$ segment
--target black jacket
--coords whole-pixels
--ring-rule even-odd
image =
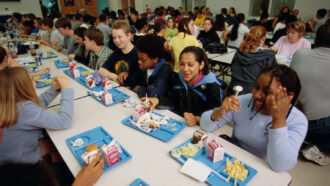
[[[182,76],[180,72],[178,73],[172,73],[170,82],[169,89],[166,96],[158,96],[159,101],[159,105],[164,106],[168,106],[168,108],[176,113],[182,117],[185,111],[193,114],[196,116],[201,116],[203,112],[207,111],[216,107],[220,106],[222,102],[223,92],[220,86],[221,86],[215,75],[211,72],[208,74],[203,76],[199,83],[194,86],[187,85]]]
[[[220,39],[214,28],[210,28],[212,29],[208,32],[206,32],[203,30],[200,32],[197,39],[201,41],[203,45],[204,48],[209,44],[213,42],[220,43]]]
[[[140,85],[140,87],[137,92],[140,98],[141,97],[145,97],[147,93],[148,98],[149,97],[150,97],[164,96],[168,89],[168,85],[171,72],[171,67],[167,64],[166,64],[164,59],[161,59],[157,65],[154,69],[153,73],[151,75],[147,81],[147,71],[145,70],[138,71],[135,75],[134,81],[135,80],[136,81],[135,85]]]
[[[238,85],[243,86],[243,91],[239,94],[251,93],[256,79],[259,74],[264,67],[273,65],[277,64],[274,51],[269,49],[260,49],[255,52],[242,52],[241,50],[237,50],[233,59],[231,65],[232,78],[228,89],[227,95],[231,95],[235,93],[232,91],[233,86]]]

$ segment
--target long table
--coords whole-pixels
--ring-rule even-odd
[[[53,77],[59,75],[64,75],[63,69],[64,70],[69,68],[57,68],[54,61],[63,58],[67,57],[67,56],[47,46],[42,46],[44,47],[40,47],[37,51],[44,51],[53,52],[55,53],[57,57],[56,58],[42,59],[42,67],[46,67],[51,68],[50,73]],[[87,92],[88,90],[87,88],[83,86],[72,78],[68,78],[70,79],[71,86],[75,91],[74,95],[74,99],[79,99],[88,96]],[[49,105],[49,107],[56,106],[54,105],[59,105],[61,102],[61,96],[57,96]],[[40,88],[36,88],[37,94],[39,95],[51,86],[47,86],[47,87]],[[76,62],[76,66],[81,66],[91,71],[93,71],[93,70],[81,64]],[[117,87],[120,85],[118,83],[111,81],[113,86],[113,87]],[[18,57],[26,57],[30,56],[30,55],[29,51],[27,54],[21,55]]]
[[[73,175],[76,176],[80,169],[82,168],[68,147],[65,141],[66,139],[96,127],[101,126],[106,130],[132,155],[132,159],[125,163],[103,174],[95,185],[127,185],[137,178],[141,178],[151,185],[207,185],[180,173],[181,165],[167,153],[173,148],[193,137],[193,132],[200,127],[187,127],[178,135],[168,143],[163,142],[141,132],[122,124],[121,121],[132,113],[133,109],[124,107],[121,103],[106,107],[90,97],[85,97],[74,102],[74,112],[72,128],[61,131],[47,130],[48,133]],[[259,173],[250,181],[248,185],[288,185],[292,179],[287,172],[278,173],[273,171],[266,162],[250,153],[230,143],[220,139],[221,142],[224,147],[226,152],[255,168]],[[167,110],[157,110],[155,111],[181,121],[185,121],[183,118]],[[138,100],[138,95],[124,87],[120,87],[117,89]],[[47,110],[51,112],[59,112],[60,105]],[[227,131],[229,126],[226,126],[219,130]]]
[[[211,67],[212,72],[218,72],[220,77],[221,76],[222,76],[222,80],[224,80],[225,76],[229,76],[231,75],[230,68],[232,60],[233,59],[236,52],[236,49],[228,48],[228,52],[226,53],[220,54],[216,54],[208,55],[209,59],[210,59]]]
[[[150,136],[140,132],[121,123],[121,121],[132,113],[133,109],[125,107],[120,103],[107,107],[86,94],[87,89],[71,78],[71,83],[72,87],[75,91],[74,110],[73,122],[71,128],[64,130],[46,130],[71,172],[75,177],[82,168],[70,150],[65,141],[66,139],[99,126],[104,128],[132,155],[132,159],[125,163],[103,174],[95,185],[127,185],[137,178],[141,178],[151,185],[207,185],[180,173],[181,165],[167,153],[173,148],[181,144],[191,138],[194,131],[199,128],[198,126],[192,127],[187,127],[178,135],[168,143],[163,142]],[[286,172],[277,173],[272,170],[266,162],[252,154],[230,143],[219,138],[227,153],[238,158],[243,162],[255,168],[258,172],[256,176],[250,181],[248,185],[266,185],[275,186],[288,185],[291,181],[291,176]],[[57,69],[54,64],[54,57],[53,59],[43,60],[43,67],[50,67],[52,75],[58,75],[63,74],[63,69]],[[60,111],[60,96],[58,96],[47,110],[56,113]],[[183,118],[167,110],[157,110],[155,111],[183,122]],[[117,89],[129,95],[134,99],[138,99],[137,94],[124,87],[117,87]],[[229,126],[225,126],[215,132],[218,133],[227,133],[232,130]],[[54,51],[60,58],[65,56],[48,47],[38,49],[42,51]],[[40,93],[46,88],[36,90]],[[233,55],[234,51],[225,55]],[[221,57],[222,55],[213,57]]]

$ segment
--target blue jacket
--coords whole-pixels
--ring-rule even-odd
[[[169,90],[165,96],[158,96],[159,101],[159,105],[165,106],[169,106],[176,113],[183,116],[184,112],[192,113],[196,116],[201,116],[202,113],[208,110],[212,109],[221,105],[223,96],[223,91],[220,83],[217,79],[214,73],[211,72],[203,76],[201,80],[197,84],[193,86],[189,86],[185,81],[182,76],[180,72],[178,73],[173,73],[170,81]]]
[[[171,69],[169,65],[165,63],[165,59],[161,59],[154,69],[152,73],[148,79],[147,78],[147,72],[146,70],[138,72],[135,79],[136,79],[137,83],[140,87],[138,90],[137,94],[141,97],[145,97],[147,93],[147,97],[152,97],[163,96],[167,91],[169,79],[171,73]]]

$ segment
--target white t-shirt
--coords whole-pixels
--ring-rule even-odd
[[[281,23],[282,22],[278,22],[275,27],[273,33],[275,33],[277,31],[286,27],[286,25]]]
[[[248,27],[243,24],[240,23],[238,29],[238,35],[237,39],[232,41],[232,40],[229,39],[228,44],[230,46],[236,47],[239,48],[241,44],[244,39],[245,35],[250,31]],[[232,26],[229,26],[228,31],[229,29],[230,33],[234,25],[230,25]]]

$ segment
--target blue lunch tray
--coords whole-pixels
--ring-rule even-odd
[[[132,115],[122,120],[122,123],[135,129],[154,137],[165,142],[169,142],[171,140],[183,130],[187,125],[186,123],[178,121],[174,119],[170,118],[168,121],[168,123],[174,123],[177,124],[172,127],[168,125],[159,125],[161,126],[157,129],[152,129],[152,131],[150,132],[145,131],[139,128],[132,124],[131,124],[130,120],[133,120]],[[160,113],[153,112],[153,113],[158,115],[162,116],[164,115],[158,114]],[[177,130],[172,130],[172,129],[176,129]]]
[[[130,182],[129,186],[149,186],[149,184],[142,180],[143,179],[138,178],[136,179],[131,183]]]
[[[36,87],[38,88],[42,88],[48,86],[52,84],[51,82],[49,83],[42,82],[38,82],[35,80],[34,80],[36,83]],[[47,73],[39,75],[33,77],[33,78],[38,77],[40,77],[40,79],[45,79],[49,80],[47,79],[52,79],[52,78],[51,74]]]
[[[96,96],[92,94],[88,91],[87,93],[92,97],[101,103],[106,106],[110,106],[123,101],[131,97],[122,92],[114,88],[113,88],[109,90],[107,90],[107,91],[112,94],[113,102],[110,104],[105,104],[102,100],[101,98],[97,98]],[[103,87],[101,86],[97,87],[92,88],[92,91],[103,91]]]
[[[101,148],[103,144],[109,144],[113,139],[113,137],[102,127],[100,126],[80,134],[67,139],[66,138],[66,142],[68,146],[82,167],[83,165],[83,160],[81,159],[81,155],[85,152],[85,148],[89,145],[92,144],[96,144],[99,148],[101,153]],[[119,154],[120,158],[119,162],[111,166],[111,167],[105,164],[103,172],[106,172],[124,163],[132,158],[132,156],[120,145],[121,148],[123,152]],[[77,139],[77,138],[81,138],[84,142],[85,143],[81,146],[77,147],[72,146],[71,141],[73,141]]]
[[[55,55],[55,53],[51,51],[49,53],[52,55],[45,57],[41,56],[41,59],[48,59],[57,57],[57,55]],[[41,52],[36,52],[39,54],[41,54]]]
[[[226,178],[228,177],[228,173],[222,171],[226,168],[226,162],[227,158],[227,156],[232,163],[235,159],[234,157],[226,153],[225,152],[224,157],[221,161],[213,163],[207,155],[206,149],[204,148],[194,156],[192,158],[195,160],[200,161]],[[211,172],[210,176],[207,178],[206,182],[211,185],[215,185],[220,186],[218,185],[225,186],[230,186],[234,185],[234,178],[230,178],[230,179],[227,183],[222,179],[218,177],[218,176]],[[243,182],[238,179],[237,180],[237,185],[240,186],[246,185],[257,173],[258,171],[246,164],[244,164],[244,166],[249,172],[247,177]],[[177,149],[189,143],[193,143],[193,139],[191,139],[176,147],[175,149]],[[182,158],[185,162],[188,158],[188,157],[184,155],[181,155],[181,160]],[[169,154],[170,154],[172,158],[176,159],[179,163],[181,163],[179,159],[172,156],[170,150]]]
[[[73,61],[72,60],[71,58],[65,58],[70,60],[70,62],[66,63],[61,62],[63,61],[58,60],[58,59],[54,61],[57,68],[62,68],[69,67],[69,63]]]
[[[71,69],[64,69],[66,70],[62,71],[70,77],[74,79],[87,88],[91,90],[93,90],[97,88],[98,87],[102,87],[102,83],[100,86],[95,86],[95,87],[91,89],[86,83],[85,79],[88,75],[81,75],[81,72],[88,71],[88,70],[83,67],[77,66],[79,67],[75,67],[80,71],[80,77],[76,78],[75,78],[70,70]],[[91,75],[94,77],[94,73],[91,72],[89,75]]]

